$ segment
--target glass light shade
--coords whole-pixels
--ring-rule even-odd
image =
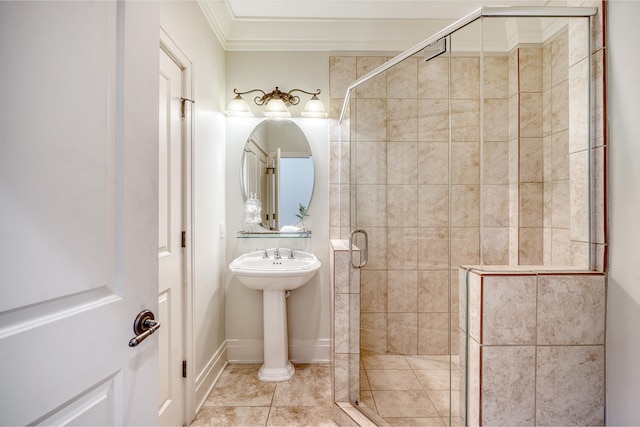
[[[304,109],[301,114],[303,117],[322,118],[326,118],[328,115],[322,102],[315,94],[306,104]]]
[[[268,117],[290,117],[291,115],[282,99],[276,98],[269,100],[264,111],[264,115]]]
[[[237,95],[229,104],[225,113],[227,116],[236,117],[253,117],[252,113],[249,106],[240,95]]]

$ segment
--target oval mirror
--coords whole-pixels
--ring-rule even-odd
[[[270,230],[287,231],[289,227],[298,226],[300,206],[307,209],[311,201],[314,185],[314,165],[310,145],[302,130],[291,120],[265,120],[257,125],[246,142],[241,161],[241,183],[244,201],[251,193],[262,202],[262,226]]]

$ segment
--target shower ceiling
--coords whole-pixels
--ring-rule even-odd
[[[389,0],[198,0],[210,24],[226,50],[297,50],[334,51],[356,50],[397,51],[423,40],[425,36],[437,31],[459,18],[484,5],[501,6],[565,6],[567,1],[539,0]]]

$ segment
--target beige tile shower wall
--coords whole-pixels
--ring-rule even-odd
[[[482,197],[483,201],[482,224],[483,229],[482,252],[482,260],[484,264],[495,265],[509,265],[509,237],[510,229],[509,212],[510,206],[509,171],[509,156],[510,122],[504,119],[509,117],[509,58],[505,56],[488,56],[484,58],[483,80],[484,88],[483,129],[484,133],[483,138],[482,169],[483,177]]]
[[[334,194],[332,212],[332,237],[346,236],[349,231],[338,229],[347,217],[349,202],[358,225],[368,230],[370,263],[362,272],[361,342],[363,351],[379,353],[428,354],[449,354],[449,304],[457,317],[457,298],[449,299],[449,160],[449,66],[447,58],[438,58],[426,63],[418,58],[411,58],[357,89],[357,95],[352,103],[351,122],[345,124],[352,133],[351,153],[339,140],[339,131],[332,131],[332,191],[351,189],[352,199]],[[453,185],[452,252],[454,263],[479,262],[480,186],[479,172],[480,156],[479,58],[454,58],[452,101],[453,141],[452,150]],[[338,116],[348,84],[386,61],[388,57],[335,57],[330,60],[331,109],[334,119]],[[506,110],[505,96],[501,95],[488,102],[493,114],[502,115]],[[496,128],[488,131],[500,142],[507,130]],[[346,164],[350,161],[355,167],[350,172]],[[500,215],[499,209],[486,215]],[[505,178],[493,173],[498,182]],[[453,350],[457,352],[457,338]],[[494,81],[501,77],[490,76]]]
[[[604,347],[606,283],[604,274],[587,272],[552,273],[547,271],[527,272],[484,272],[460,269],[460,299],[466,298],[468,280],[469,322],[461,321],[462,335],[468,330],[468,410],[467,425],[604,425]]]

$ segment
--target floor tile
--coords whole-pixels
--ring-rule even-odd
[[[266,426],[300,426],[315,427],[334,426],[338,425],[333,420],[333,412],[332,407],[328,405],[322,406],[310,406],[302,407],[298,406],[284,407],[273,407],[272,406]]]
[[[406,358],[408,363],[412,369],[417,370],[438,369],[442,370],[446,370],[450,369],[451,362],[449,356],[407,356]]]
[[[361,403],[365,405],[370,409],[378,413],[373,396],[373,395],[371,391],[361,391],[360,398]]]
[[[269,413],[269,406],[259,407],[204,407],[189,426],[196,427],[221,426],[265,426]]]
[[[426,390],[449,390],[450,386],[450,376],[453,384],[456,384],[457,378],[448,370],[414,370],[415,374],[423,388]]]
[[[412,370],[405,370],[387,369],[385,370],[367,370],[367,375],[371,389],[372,390],[420,390],[423,388]]]
[[[451,416],[455,417],[459,417],[460,412],[459,409],[459,392],[454,392],[450,393],[449,391],[427,391],[428,396],[438,412],[441,417],[449,417],[449,408],[451,408]]]
[[[433,418],[384,418],[391,426],[416,427],[444,427],[445,425],[441,418],[437,417]]]
[[[424,390],[406,390],[404,391],[372,391],[373,395],[379,415],[384,418],[390,417],[395,418],[407,417],[414,418],[430,418],[440,416]]]
[[[400,355],[367,355],[362,357],[366,371],[367,370],[376,369],[411,369],[405,357]]]
[[[282,406],[315,406],[331,401],[331,387],[330,370],[328,365],[295,365],[296,372],[293,377],[287,381],[277,382],[273,399],[273,406],[279,407]]]
[[[270,406],[276,386],[275,382],[263,382],[259,380],[257,376],[259,365],[227,365],[216,385],[205,402],[205,406]]]
[[[295,365],[295,374],[291,380],[279,382],[261,382],[257,376],[260,365],[229,364],[224,370],[207,399],[204,406],[191,424],[191,426],[298,426],[335,427],[331,389],[331,370],[329,364]]]

